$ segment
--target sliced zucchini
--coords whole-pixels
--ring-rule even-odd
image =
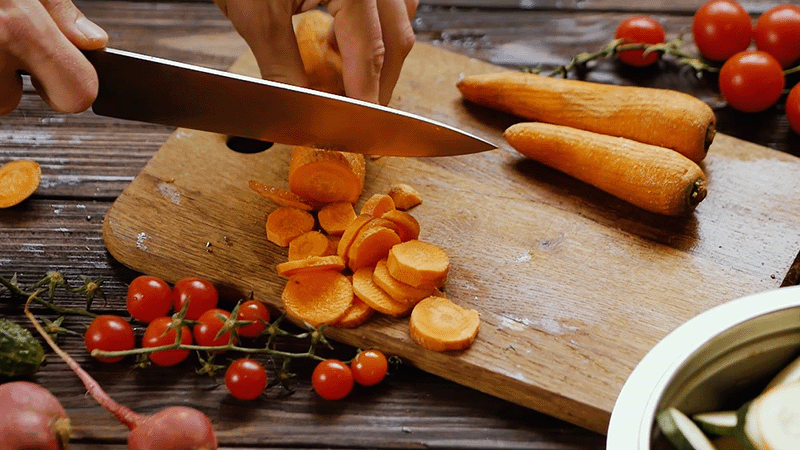
[[[737,428],[737,432],[744,437],[743,442],[746,448],[748,443],[757,450],[795,450],[800,449],[800,381],[787,384],[782,384],[773,388],[760,396],[749,404],[739,410],[739,418],[742,426]]]
[[[704,432],[719,436],[724,436],[733,434],[737,423],[737,415],[735,410],[729,411],[720,411],[701,413],[693,415],[692,418]]]
[[[656,419],[663,433],[678,450],[716,450],[713,445],[696,423],[686,415],[674,407],[669,407],[658,414]]]

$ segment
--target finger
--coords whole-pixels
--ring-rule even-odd
[[[43,5],[66,38],[81,50],[92,50],[102,48],[108,43],[108,35],[102,28],[90,20],[69,0],[40,0]]]
[[[26,70],[37,83],[37,89],[42,97],[53,109],[63,112],[79,112],[88,109],[97,94],[98,84],[95,70],[79,50],[61,31],[46,9],[38,1],[22,0],[11,0],[4,3],[14,3],[13,8],[3,11],[7,16],[5,22],[6,31],[14,37],[13,44],[6,48],[7,53],[19,63],[17,69]]]
[[[20,102],[23,91],[22,79],[18,72],[13,65],[8,65],[2,64],[3,68],[0,68],[0,115],[5,115],[16,109]]]
[[[328,4],[329,11],[334,17],[334,34],[342,58],[343,70],[343,78],[346,94],[350,97],[375,103],[379,102],[381,70],[384,64],[385,50],[376,0],[358,0],[354,1],[340,0],[335,0]]]
[[[379,102],[384,105],[388,104],[392,97],[392,93],[401,73],[403,64],[415,42],[415,36],[409,17],[413,17],[417,6],[411,4],[414,13],[410,12],[408,3],[414,3],[409,0],[378,0],[378,9],[385,50],[385,56],[380,75],[380,85]]]
[[[307,86],[306,76],[292,25],[293,6],[284,1],[268,0],[216,0],[217,4],[222,10],[251,49],[257,61],[262,78],[285,83],[302,86]]]

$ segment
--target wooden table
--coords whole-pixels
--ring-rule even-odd
[[[119,401],[140,412],[153,412],[167,405],[181,403],[186,391],[202,394],[192,396],[192,405],[204,410],[214,421],[222,448],[527,448],[559,450],[604,448],[604,436],[459,385],[404,365],[378,388],[360,389],[342,402],[321,402],[309,388],[310,363],[299,363],[292,396],[275,387],[253,404],[233,401],[214,379],[194,375],[191,364],[160,371],[132,370],[132,364],[108,365],[92,361],[84,351],[81,338],[63,334],[58,341]],[[8,278],[15,274],[22,285],[31,285],[50,271],[60,271],[72,284],[80,284],[82,276],[101,280],[108,302],[96,301],[95,308],[122,312],[127,285],[137,274],[113,259],[107,252],[101,234],[103,218],[111,204],[174,130],[167,127],[112,120],[87,113],[63,116],[48,109],[28,84],[20,108],[0,120],[0,162],[16,159],[35,159],[43,166],[43,182],[34,196],[19,206],[0,211],[0,275]],[[694,0],[648,2],[644,6],[618,0],[593,0],[586,2],[533,2],[521,10],[514,1],[443,0],[423,2],[414,22],[418,40],[499,65],[511,67],[551,67],[567,63],[573,54],[598,48],[610,39],[618,22],[632,13],[648,13],[662,22],[671,37],[689,29],[692,13],[702,2]],[[77,3],[84,13],[109,31],[112,46],[226,70],[247,47],[212,3],[84,1]],[[746,115],[727,109],[714,86],[713,77],[697,79],[686,70],[667,63],[654,70],[633,71],[606,60],[594,65],[585,78],[597,81],[673,88],[697,95],[714,108],[723,133],[800,157],[800,136],[790,131],[780,106],[760,114]],[[57,394],[73,419],[75,449],[124,449],[125,430],[85,395],[81,384],[54,356],[48,356],[48,363],[34,379]],[[20,306],[0,295],[0,315],[24,323]],[[744,3],[754,16],[780,1],[756,0]],[[352,356],[353,349],[339,343],[330,354],[343,358]],[[784,278],[783,284],[797,284],[797,263]],[[67,306],[82,306],[78,298],[61,296],[56,300]],[[85,322],[82,318],[68,318],[63,325],[78,330]]]

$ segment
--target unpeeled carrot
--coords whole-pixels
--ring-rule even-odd
[[[265,183],[253,180],[248,181],[249,188],[263,197],[268,199],[281,206],[287,206],[308,211],[313,209],[312,205],[310,205],[300,197],[293,193],[278,187],[269,185]]]
[[[330,241],[326,235],[318,231],[313,230],[302,234],[291,240],[288,245],[288,261],[299,260],[314,256],[323,256],[332,255]]]
[[[334,236],[341,236],[347,227],[357,216],[352,203],[346,202],[336,202],[325,205],[318,211],[317,216],[320,226],[328,234]]]
[[[17,205],[26,199],[35,192],[40,183],[41,175],[41,169],[39,164],[31,160],[15,160],[0,166],[0,208],[6,208]]]
[[[504,136],[513,147],[526,156],[563,172],[651,212],[674,216],[690,213],[705,197],[707,192],[705,177],[701,168],[689,159],[671,150],[626,139],[599,134],[564,126],[527,122],[513,125],[505,131]]]
[[[266,227],[267,236],[268,240],[282,247],[287,247],[293,239],[313,229],[315,225],[315,218],[307,211],[292,207],[283,206],[274,210],[267,216]]]
[[[287,314],[295,319],[303,321],[315,327],[334,323],[345,313],[352,303],[354,297],[352,283],[343,274],[335,270],[323,270],[321,271],[311,271],[299,273],[290,277],[282,293],[283,307]]]
[[[387,194],[393,199],[396,208],[403,211],[406,211],[422,203],[422,198],[418,191],[408,184],[402,183],[396,183],[391,186]]]
[[[466,310],[443,296],[431,296],[422,300],[414,306],[409,321],[409,330],[411,338],[422,347],[434,351],[462,350],[470,346],[477,336],[480,326],[480,317],[478,312],[473,309]]]
[[[347,153],[338,151],[299,146],[295,146],[291,151],[288,178],[289,190],[311,204],[322,205],[338,202],[356,203],[361,195],[363,189],[365,174],[365,162],[363,154]]]
[[[418,240],[411,240],[393,246],[388,253],[386,262],[387,268],[392,277],[406,284],[416,287],[439,287],[444,284],[449,270],[449,257],[443,249],[433,244]]]
[[[464,98],[475,103],[507,112],[529,120],[557,124],[633,140],[672,149],[697,162],[703,160],[716,133],[716,120],[712,109],[702,101],[690,95],[670,90],[628,86],[620,86],[543,76],[535,74],[510,71],[468,76],[458,81],[457,86]]]

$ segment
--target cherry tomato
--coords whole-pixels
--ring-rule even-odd
[[[782,67],[787,68],[800,59],[800,6],[784,4],[770,8],[761,15],[756,22],[754,32],[756,47],[770,54],[778,60]]]
[[[159,317],[152,321],[147,327],[142,338],[142,348],[151,348],[174,344],[176,341],[177,333],[176,329],[167,330],[173,322],[172,317]],[[176,350],[166,350],[149,353],[150,360],[155,364],[163,367],[176,365],[186,359],[190,353],[189,350]],[[188,326],[183,325],[181,329],[181,344],[188,345],[192,344],[192,333]]]
[[[624,43],[638,43],[653,44],[664,43],[666,39],[664,29],[660,23],[649,17],[645,16],[632,16],[620,23],[615,33],[615,39],[624,39]],[[644,50],[629,50],[618,53],[619,60],[626,64],[633,66],[640,67],[651,65],[657,61],[660,56],[660,52],[651,52],[645,57],[643,57]]]
[[[225,324],[225,321],[230,317],[230,313],[224,310],[215,308],[204,312],[199,318],[193,329],[193,335],[195,343],[202,346],[223,346],[228,344],[231,337],[230,331],[227,331],[218,337],[217,336]]]
[[[225,375],[225,385],[231,395],[240,400],[252,400],[260,396],[267,386],[267,373],[261,364],[254,360],[246,358],[242,358],[234,361],[228,368]]]
[[[353,373],[347,364],[335,359],[327,359],[318,364],[312,374],[312,385],[317,394],[327,400],[338,400],[347,396],[351,391],[354,385]]]
[[[93,319],[86,331],[84,336],[85,346],[90,353],[95,349],[106,351],[121,351],[134,349],[135,343],[135,339],[134,332],[130,324],[124,319],[118,316],[112,315],[102,315]],[[100,361],[105,362],[116,362],[122,360],[124,357],[115,357],[113,358],[96,358]]]
[[[155,276],[143,275],[134,279],[128,287],[126,303],[127,309],[132,317],[142,322],[149,323],[157,317],[167,316],[172,306],[171,287],[163,280]]]
[[[800,134],[800,84],[796,84],[790,91],[786,101],[786,113],[790,126],[796,133]]]
[[[248,321],[253,323],[239,327],[236,332],[241,336],[251,338],[258,336],[262,331],[266,329],[266,325],[270,319],[270,314],[268,309],[262,302],[255,300],[248,300],[240,304],[238,312],[237,320],[242,321]]]
[[[745,9],[737,2],[733,0],[710,0],[698,9],[695,13],[692,24],[692,32],[696,46],[703,57],[713,61],[724,61],[735,54],[748,48],[752,40],[753,34],[752,19]]]
[[[747,112],[757,112],[765,110],[777,102],[785,86],[785,78],[780,65],[775,59],[767,53],[757,50],[748,50],[734,55],[725,62],[719,73],[719,86],[722,94],[730,106],[740,111]]]
[[[384,379],[388,371],[388,361],[384,354],[378,350],[365,350],[358,353],[352,361],[350,366],[355,382],[365,386],[369,386],[377,384]]]
[[[178,281],[173,287],[173,306],[176,311],[181,311],[185,304],[189,303],[186,313],[185,318],[189,320],[197,320],[205,311],[216,308],[219,300],[218,293],[216,289],[211,282],[200,278],[190,277]]]

